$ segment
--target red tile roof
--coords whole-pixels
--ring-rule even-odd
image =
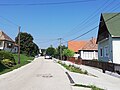
[[[97,50],[97,48],[96,39],[94,38],[90,39],[92,40],[80,41],[68,41],[68,49],[69,49],[75,52],[78,52],[78,50]]]
[[[78,52],[79,49],[83,49],[81,48],[88,42],[86,41],[68,41],[68,49],[69,49],[75,52]]]

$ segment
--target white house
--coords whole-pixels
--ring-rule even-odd
[[[88,40],[74,41],[69,41],[68,44],[68,49],[69,49],[75,52],[76,54],[75,53],[74,57],[78,57],[78,56],[83,59],[88,60],[98,59],[98,51],[97,47],[96,40],[95,38],[90,39],[92,40]]]
[[[85,60],[93,60],[98,59],[98,51],[97,47],[96,40],[95,38],[90,39],[92,40],[87,41],[85,45],[80,49],[79,50],[80,58],[84,59]]]
[[[101,61],[110,62],[120,64],[120,13],[105,13],[101,14],[101,15],[99,27],[97,39],[98,47],[98,59]]]
[[[18,51],[13,50],[14,48],[17,48],[14,41],[7,35],[3,31],[0,31],[0,50],[5,50],[5,51],[14,52],[14,53]],[[15,49],[18,50],[18,49]],[[15,46],[15,47],[14,46]],[[15,51],[15,52],[14,51]]]

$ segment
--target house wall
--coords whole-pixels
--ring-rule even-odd
[[[12,48],[12,53],[18,53],[18,46],[14,46],[13,50]]]
[[[113,58],[112,49],[112,39],[110,35],[109,38],[107,38],[99,42],[98,43],[98,60],[108,62],[110,60],[112,62],[113,62]],[[102,50],[102,57],[101,54],[101,48]],[[107,48],[107,49],[106,50],[106,48]]]
[[[14,43],[6,41],[0,41],[0,50],[3,50],[8,51],[13,53],[17,53],[18,51],[18,46],[14,46]],[[8,43],[12,44],[12,47],[8,47]]]
[[[0,41],[0,49],[3,50],[4,46],[4,41]]]
[[[98,59],[98,52],[93,50],[83,50],[85,51],[80,51],[80,57],[83,59],[89,60]]]
[[[12,51],[13,48],[13,43],[11,42],[4,41],[4,45],[5,45],[3,49],[6,51],[10,51],[8,52]],[[8,43],[11,44],[12,44],[12,46],[10,47],[8,47]]]
[[[120,64],[120,38],[113,38],[112,45],[113,43],[113,63],[115,63]]]

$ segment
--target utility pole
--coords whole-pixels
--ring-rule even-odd
[[[61,42],[62,38],[58,38],[59,41],[60,39],[60,60],[62,60],[62,53]]]
[[[18,64],[20,64],[20,29],[21,27],[19,25],[18,30]]]

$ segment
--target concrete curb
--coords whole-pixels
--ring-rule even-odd
[[[56,62],[60,61],[62,60],[54,60],[53,62],[57,63],[64,71],[66,74],[70,82],[72,89],[73,90],[91,90],[91,88],[79,87],[73,86],[76,84],[77,84],[74,80],[74,78],[70,75],[70,71],[65,68]],[[73,65],[74,64],[70,62],[69,64],[67,65],[71,64],[69,65]],[[64,65],[65,63],[65,61],[61,61],[63,62]]]

